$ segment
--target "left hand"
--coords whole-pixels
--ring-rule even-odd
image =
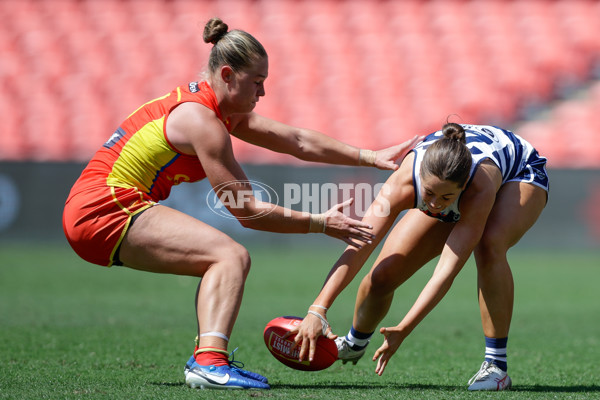
[[[323,214],[325,219],[325,229],[323,232],[327,235],[339,239],[356,248],[360,248],[365,244],[371,244],[375,236],[369,231],[373,228],[368,224],[350,217],[343,214],[343,208],[351,205],[354,200],[352,198],[334,206]]]
[[[376,151],[375,167],[384,170],[396,170],[400,167],[394,162],[397,160],[404,157],[417,143],[423,140],[425,136],[416,135],[411,139],[401,144],[392,146],[388,148]]]
[[[389,360],[395,353],[404,340],[406,336],[399,328],[395,327],[388,328],[382,327],[379,332],[385,336],[384,343],[378,348],[373,357],[373,361],[377,361],[377,366],[375,371],[380,377],[383,373]]]

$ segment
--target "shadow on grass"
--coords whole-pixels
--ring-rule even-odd
[[[359,384],[331,384],[326,383],[322,384],[271,384],[272,388],[283,389],[319,389],[362,390],[387,390],[392,389],[401,390],[399,389],[412,390],[459,390],[464,388],[464,386],[442,385],[414,384],[375,384],[371,383]]]
[[[318,384],[287,384],[271,383],[271,389],[303,389],[335,389],[346,390],[350,389],[355,390],[375,390],[379,389],[383,390],[394,389],[407,389],[412,390],[419,389],[442,390],[454,390],[463,389],[463,386],[437,385],[429,385],[417,384],[413,385],[385,384],[371,384],[367,383],[363,384],[330,384],[326,383]],[[182,382],[150,382],[151,384],[156,386],[173,387],[186,386],[186,384]]]
[[[566,393],[589,392],[600,392],[600,385],[585,385],[563,386],[541,385],[519,385],[513,387],[510,391],[525,392],[551,392]]]
[[[173,387],[186,386],[186,383],[182,381],[177,381],[179,382],[148,382],[152,385],[156,386]]]
[[[359,390],[376,390],[380,389],[409,390],[426,390],[465,391],[466,385],[445,385],[423,384],[375,384],[369,383],[367,384],[272,384],[272,388],[287,389],[339,389],[346,390],[350,389]],[[509,391],[514,392],[522,392],[575,393],[586,393],[600,392],[600,385],[585,385],[563,386],[541,385],[516,385]]]
[[[444,385],[422,384],[374,384],[370,383],[360,384],[337,384],[333,383],[313,384],[287,384],[271,383],[271,389],[287,389],[294,390],[299,389],[303,390],[310,389],[356,390],[387,390],[391,389],[398,390],[432,390],[455,391],[466,391],[465,385]],[[541,385],[517,385],[510,390],[511,392],[568,393],[585,393],[600,392],[600,385],[585,385],[563,386]],[[185,386],[185,383],[179,382],[151,382],[151,384],[156,386],[175,387]]]

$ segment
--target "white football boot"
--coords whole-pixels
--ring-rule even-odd
[[[502,370],[494,364],[487,361],[484,361],[480,369],[468,382],[469,386],[468,391],[496,391],[507,390],[511,388],[512,384],[511,378],[506,374],[508,373]]]
[[[366,351],[366,346],[360,350],[356,350],[352,349],[351,344],[345,340],[344,336],[335,339],[335,343],[337,347],[338,351],[338,359],[343,361],[341,363],[345,364],[349,361],[356,365],[359,359],[363,356]]]

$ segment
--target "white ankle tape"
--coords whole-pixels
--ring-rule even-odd
[[[200,337],[205,337],[210,336],[222,338],[228,342],[229,340],[229,338],[225,335],[219,332],[213,331],[209,332],[208,332],[200,334]]]

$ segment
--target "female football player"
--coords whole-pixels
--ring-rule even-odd
[[[185,368],[187,384],[192,387],[211,388],[245,388],[268,389],[267,379],[259,374],[237,368],[228,359],[228,343],[240,306],[244,285],[250,266],[250,258],[245,248],[222,232],[190,216],[157,203],[167,198],[173,185],[207,178],[215,191],[228,191],[230,198],[245,200],[225,205],[243,226],[254,229],[285,233],[323,233],[359,247],[373,239],[366,223],[349,218],[339,211],[350,201],[335,206],[324,214],[312,215],[287,209],[256,199],[245,175],[233,154],[230,135],[277,152],[287,153],[303,160],[345,165],[362,165],[396,170],[395,160],[403,156],[414,141],[377,151],[363,150],[347,145],[316,131],[292,127],[261,116],[253,112],[259,98],[265,95],[264,83],[268,75],[268,58],[265,49],[254,37],[244,31],[232,30],[220,19],[214,17],[205,25],[204,42],[213,44],[205,80],[178,87],[169,94],[146,103],[129,116],[91,160],[71,190],[64,209],[63,226],[71,246],[84,260],[104,266],[121,265],[143,271],[203,277],[196,294],[199,343]]]
[[[348,247],[331,270],[323,287],[298,330],[296,345],[301,343],[300,360],[313,357],[317,337],[323,333],[336,339],[340,360],[355,362],[363,355],[373,333],[389,310],[395,290],[426,263],[441,254],[433,275],[410,310],[397,326],[380,328],[385,340],[375,353],[372,360],[377,361],[376,373],[382,374],[392,356],[410,333],[440,301],[469,257],[473,252],[477,263],[479,304],[486,346],[485,359],[479,371],[469,382],[469,390],[504,390],[512,385],[507,373],[506,348],[513,307],[513,279],[507,259],[507,250],[516,244],[535,222],[546,205],[549,183],[545,168],[546,160],[527,142],[510,131],[496,127],[447,123],[442,130],[428,136],[408,154],[397,171],[392,174],[362,220],[372,226],[375,240],[361,248]],[[325,312],[357,273],[381,239],[391,229],[390,233],[369,273],[363,279],[358,290],[352,327],[346,336],[337,338],[328,326]],[[392,229],[396,217],[404,210],[408,211]]]

